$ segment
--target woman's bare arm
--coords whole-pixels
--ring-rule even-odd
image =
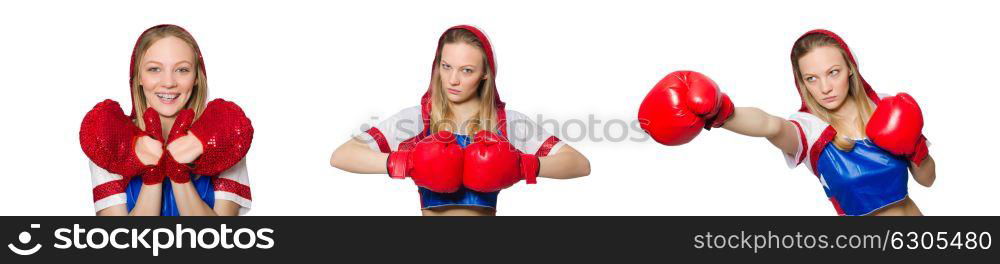
[[[723,128],[727,129],[736,133],[753,137],[765,137],[775,146],[788,155],[795,155],[799,150],[799,142],[800,138],[798,129],[789,121],[782,118],[771,115],[757,108],[751,107],[737,107],[731,119],[724,124]]]
[[[579,152],[570,146],[566,144],[554,154],[539,158],[540,166],[539,177],[558,179],[567,179],[580,177],[589,175],[591,170],[589,160]]]
[[[216,212],[203,201],[200,196],[192,181],[184,183],[179,183],[171,181],[172,187],[172,191],[177,207],[179,214],[183,216],[217,216]]]
[[[932,157],[929,154],[919,165],[912,162],[910,162],[909,170],[913,177],[916,182],[923,186],[927,187],[931,187],[936,179],[936,174],[935,163]]]
[[[163,183],[147,185],[142,185],[136,203],[131,212],[128,211],[126,205],[122,204],[109,207],[101,210],[97,212],[96,216],[159,216],[161,211],[162,195],[162,189]]]

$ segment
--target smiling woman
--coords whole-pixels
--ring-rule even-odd
[[[117,102],[106,100],[87,113],[81,126],[80,139],[83,150],[91,160],[91,170],[95,208],[98,215],[236,215],[248,212],[251,200],[248,176],[244,159],[252,140],[253,129],[248,118],[236,104],[219,99],[206,103],[208,91],[206,71],[200,50],[193,37],[182,28],[172,25],[160,25],[147,29],[138,39],[132,54],[129,83],[132,100],[132,114],[126,117]]]
[[[194,110],[199,116],[205,108],[208,86],[201,53],[193,37],[181,28],[165,26],[148,30],[137,43],[131,67],[130,84],[133,95],[133,103],[136,107],[137,125],[141,128],[145,128],[142,120],[144,112],[147,107],[153,107],[161,116],[174,117],[180,110],[189,108]]]

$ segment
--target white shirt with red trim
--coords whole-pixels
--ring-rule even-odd
[[[567,144],[545,130],[525,115],[519,112],[506,109],[507,127],[506,133],[511,144],[523,153],[532,154],[543,156],[557,153],[560,148]],[[404,109],[392,116],[376,124],[368,131],[358,133],[355,137],[368,144],[372,150],[381,151],[380,140],[374,137],[372,131],[378,131],[384,139],[391,151],[397,150],[400,143],[416,136],[423,130],[423,122],[421,116],[421,109],[418,105]],[[538,153],[541,149],[545,153]]]
[[[223,172],[215,179],[213,179],[214,195],[216,200],[228,200],[240,204],[239,215],[244,215],[250,210],[252,201],[251,196],[249,178],[245,158],[229,169]],[[109,207],[122,204],[126,204],[126,198],[125,189],[128,183],[123,181],[123,176],[109,172],[90,161],[90,167],[92,179],[92,187],[94,198],[95,212],[102,210]]]

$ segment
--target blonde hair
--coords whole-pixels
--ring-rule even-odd
[[[443,35],[436,52],[432,77],[431,93],[430,130],[433,133],[444,130],[451,130],[460,134],[464,131],[466,135],[472,135],[482,130],[495,131],[497,127],[495,84],[493,77],[493,70],[486,56],[486,52],[480,39],[471,31],[464,29],[451,29]],[[477,114],[465,124],[456,124],[452,122],[454,115],[450,108],[451,103],[446,97],[438,69],[441,62],[441,55],[444,44],[464,43],[479,48],[483,55],[482,59],[484,67],[484,78],[479,82],[478,95],[481,103]],[[464,127],[457,126],[464,125]]]
[[[208,98],[207,76],[201,59],[202,55],[199,47],[191,34],[179,26],[171,25],[161,25],[149,29],[143,33],[137,43],[132,55],[134,59],[131,66],[133,70],[130,83],[135,116],[135,124],[145,131],[145,125],[143,121],[143,116],[148,106],[146,102],[146,98],[141,86],[140,77],[140,65],[147,50],[157,41],[169,37],[176,37],[187,43],[194,52],[195,57],[194,64],[196,77],[192,95],[184,107],[186,109],[193,109],[195,113],[196,118],[200,116],[206,106],[207,96]]]
[[[834,47],[838,49],[846,62],[849,70],[849,87],[847,100],[853,100],[858,109],[855,125],[858,131],[864,135],[868,118],[872,115],[873,109],[871,105],[856,65],[851,59],[842,45],[834,38],[824,34],[814,33],[801,38],[794,45],[791,57],[795,79],[800,93],[810,112],[831,125],[836,130],[841,131],[843,124],[839,122],[833,122],[834,117],[831,112],[820,105],[806,87],[799,66],[799,59],[814,49],[820,47]],[[848,151],[852,150],[855,142],[846,136],[840,136],[839,131],[832,142],[838,149]]]

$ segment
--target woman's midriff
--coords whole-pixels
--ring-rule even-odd
[[[913,200],[907,197],[905,199],[869,214],[871,216],[922,216],[921,212]]]
[[[444,207],[439,207],[423,209],[421,211],[423,216],[495,216],[496,212],[494,209],[490,208],[470,206],[442,206]]]

